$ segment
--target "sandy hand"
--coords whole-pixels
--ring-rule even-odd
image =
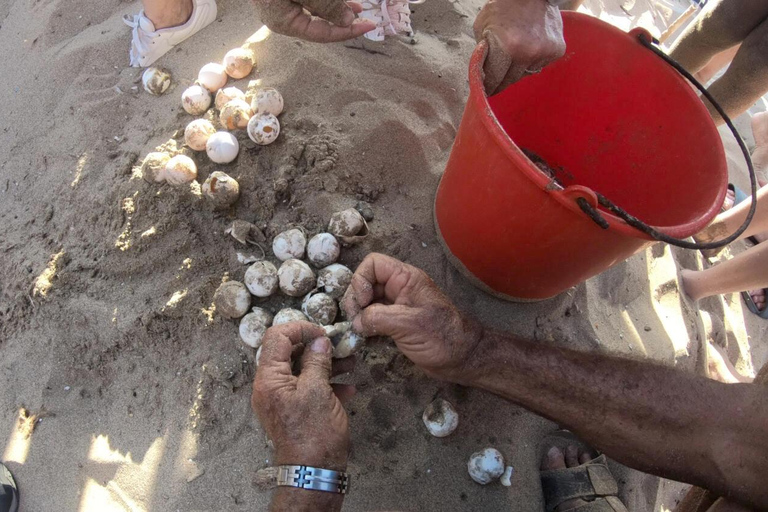
[[[370,254],[359,266],[342,301],[342,305],[355,330],[367,336],[380,335],[392,337],[401,351],[413,362],[434,377],[455,382],[462,382],[462,368],[480,341],[482,330],[478,324],[464,317],[423,271],[390,257],[379,254]]]
[[[335,470],[346,470],[349,447],[349,428],[347,415],[329,382],[332,375],[331,344],[321,327],[303,322],[294,322],[270,328],[265,334],[260,362],[253,385],[252,406],[268,436],[275,445],[275,464],[300,464]],[[300,374],[296,377],[292,372],[291,357],[302,352]]]
[[[558,8],[550,5],[546,0],[489,0],[478,15],[474,24],[475,37],[478,43],[484,40],[489,44],[488,55],[484,66],[485,76],[484,84],[486,92],[490,95],[498,93],[527,74],[538,72],[545,66],[563,55],[565,51],[562,18]]]
[[[333,42],[342,41],[358,37],[375,28],[373,22],[356,19],[355,14],[361,12],[362,7],[359,3],[340,0],[253,0],[262,22],[274,32],[315,42]]]

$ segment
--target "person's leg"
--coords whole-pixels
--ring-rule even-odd
[[[743,41],[768,15],[768,3],[763,0],[721,0],[708,3],[692,24],[688,26],[680,38],[675,42],[670,51],[670,56],[691,73],[697,72],[707,64],[716,54],[726,50]]]
[[[579,7],[583,4],[585,0],[569,0],[569,1],[565,3],[561,6],[561,10],[576,11],[577,11]]]
[[[765,19],[744,39],[731,64],[723,75],[707,89],[729,117],[734,118],[747,110],[768,90],[768,19]],[[721,117],[710,103],[704,99],[715,123],[719,125],[724,122]],[[764,2],[767,7],[768,2]]]
[[[747,250],[730,260],[705,270],[695,271],[685,269],[681,271],[682,286],[686,294],[695,301],[712,295],[768,288],[768,243],[762,243]],[[764,306],[764,295],[760,304],[756,304],[761,310]]]
[[[182,25],[188,21],[192,13],[193,8],[193,4],[192,0],[143,0],[143,7],[145,15],[151,20],[157,30]]]
[[[693,75],[700,83],[705,84],[709,82],[720,70],[731,63],[741,45],[737,44],[731,48],[717,54],[709,60],[705,66]]]
[[[752,203],[751,198],[743,201],[729,210],[718,215],[712,223],[694,237],[697,242],[708,242],[721,240],[733,233],[740,227],[747,218]],[[763,186],[758,190],[756,210],[751,222],[747,229],[739,236],[738,240],[742,240],[768,231],[768,186]]]

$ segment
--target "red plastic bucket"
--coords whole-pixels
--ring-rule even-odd
[[[450,260],[481,288],[504,298],[523,301],[547,299],[609,268],[652,243],[651,238],[600,208],[610,227],[603,230],[581,211],[575,200],[581,196],[597,208],[596,190],[631,214],[668,235],[685,239],[704,228],[719,211],[727,191],[727,168],[721,139],[705,107],[683,77],[639,42],[637,29],[628,34],[595,18],[577,13],[563,12],[566,55],[537,74],[526,77],[495,97],[487,98],[483,90],[482,69],[487,49],[483,43],[475,50],[470,63],[470,95],[447,167],[439,185],[435,205],[435,223]],[[554,169],[561,188],[521,151],[533,151]]]

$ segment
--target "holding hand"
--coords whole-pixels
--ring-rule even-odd
[[[346,470],[349,447],[349,428],[347,415],[329,382],[332,373],[331,356],[331,344],[322,327],[304,322],[293,322],[268,329],[264,337],[262,352],[253,387],[252,406],[275,449],[274,465],[305,465],[340,471]],[[293,376],[291,364],[292,355],[302,353],[300,375]]]
[[[546,0],[489,0],[477,16],[474,25],[475,40],[479,43],[484,40],[490,45],[484,68],[486,94],[491,95],[498,93],[527,74],[536,73],[548,64],[564,55],[565,49],[562,18],[558,8],[549,4]]]
[[[360,265],[342,302],[343,307],[355,330],[366,336],[381,335],[392,337],[401,351],[412,361],[430,375],[445,380],[461,383],[464,376],[464,367],[480,341],[482,330],[478,324],[464,317],[423,271],[390,257],[379,254],[370,254]]]
[[[254,0],[254,4],[262,22],[274,32],[285,35],[300,38],[308,41],[325,43],[342,41],[358,37],[376,28],[375,24],[369,21],[356,20],[355,13],[361,12],[362,6],[358,3],[339,0]]]

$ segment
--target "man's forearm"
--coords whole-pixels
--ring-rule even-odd
[[[493,392],[567,427],[596,448],[632,467],[666,477],[699,485],[752,506],[768,507],[768,490],[763,482],[768,470],[768,391],[756,385],[740,384],[727,385],[652,363],[547,347],[493,332],[486,332],[469,364],[467,384]]]

